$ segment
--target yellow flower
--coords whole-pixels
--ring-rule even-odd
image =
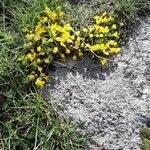
[[[38,35],[42,35],[41,34],[46,32],[46,30],[44,26],[41,26],[43,25],[39,23],[35,28],[35,31]]]
[[[60,45],[65,48],[66,48],[66,45],[62,42],[61,41]]]
[[[89,31],[92,32],[94,29],[94,27],[89,27]]]
[[[80,51],[78,54],[79,57],[82,57],[83,55],[82,51],[81,53]]]
[[[95,36],[93,34],[89,34],[89,37],[92,38]]]
[[[62,31],[65,32],[63,31],[68,31],[72,30],[72,28],[70,24],[66,24],[66,26],[65,24]]]
[[[55,21],[57,18],[57,14],[53,12],[52,12],[51,16],[52,22],[56,22]]]
[[[60,40],[60,43],[65,43],[66,41],[66,39],[62,37]]]
[[[28,44],[27,42],[27,47],[33,46],[31,45],[34,43],[30,42]]]
[[[112,34],[112,37],[118,38],[119,36],[118,32],[116,32]]]
[[[73,41],[75,38],[75,36],[73,35],[70,37]]]
[[[77,56],[75,55],[71,58],[73,58],[73,60],[77,60]]]
[[[81,43],[81,47],[84,47],[85,44],[83,43]]]
[[[36,61],[37,63],[41,63],[41,61],[39,57]]]
[[[61,10],[61,6],[57,6],[56,9],[56,11],[60,11]]]
[[[42,44],[46,44],[47,43],[47,39],[45,38],[42,39]]]
[[[64,15],[63,11],[62,13],[61,11],[59,14],[60,17],[63,17]]]
[[[102,65],[106,65],[107,64],[107,60],[105,59],[100,59],[100,61]]]
[[[105,52],[107,48],[105,44],[103,43],[99,44],[96,44],[92,46],[90,45],[87,47],[92,51],[102,51],[104,53]]]
[[[44,62],[47,64],[51,63],[50,62],[49,58],[46,58]]]
[[[122,22],[120,22],[120,26],[124,26],[124,23]]]
[[[41,73],[40,75],[41,77],[45,77],[47,75],[45,73]]]
[[[68,43],[72,43],[73,41],[70,39],[67,40]]]
[[[27,80],[29,81],[33,81],[35,77],[35,76],[31,74],[27,76]]]
[[[98,25],[96,25],[94,26],[96,31],[98,31],[100,26]]]
[[[100,50],[105,51],[107,49],[106,45],[102,43],[103,44],[99,44],[98,46]]]
[[[40,21],[41,23],[45,23],[49,20],[48,19],[47,17],[43,17]]]
[[[54,41],[51,37],[48,41],[49,43],[50,41],[50,43]]]
[[[107,12],[106,11],[102,13],[103,18],[105,15],[106,17]]]
[[[64,42],[68,39],[70,39],[70,35],[69,32],[64,32],[66,33],[63,33],[61,37],[62,37],[60,41],[60,42]]]
[[[22,30],[22,32],[29,32],[28,28],[26,27],[25,26]]]
[[[26,37],[28,40],[32,40],[34,36],[34,34],[27,34]]]
[[[40,52],[42,51],[42,48],[41,47],[37,47],[37,51]]]
[[[36,53],[34,52],[32,53],[28,53],[26,57],[28,59],[31,61],[33,61],[36,57]]]
[[[111,16],[109,16],[108,19],[109,22],[113,22],[115,19]]]
[[[41,36],[37,34],[34,36],[34,41],[39,41],[41,38]]]
[[[80,35],[80,31],[76,31],[75,33],[78,37]]]
[[[94,18],[96,22],[96,24],[97,24],[101,23],[99,21],[100,16],[95,16]]]
[[[58,52],[58,48],[56,47],[54,47],[54,49],[52,51],[54,54]]]
[[[109,52],[105,50],[102,50],[102,51],[107,57],[109,54]]]
[[[23,58],[21,57],[22,58],[18,58],[17,61],[19,62],[23,61]]]
[[[102,16],[101,17],[100,16],[98,20],[96,20],[97,25],[98,24],[105,23],[107,23],[109,22],[109,18],[108,18],[105,16],[106,17]]]
[[[99,37],[102,38],[105,36],[102,34],[100,34]]]
[[[48,14],[51,13],[51,10],[47,7],[46,6],[44,12]]]
[[[54,36],[56,32],[60,30],[60,25],[59,27],[56,23],[52,23],[51,26],[48,27],[48,28],[51,34],[52,33]]]
[[[99,16],[95,16],[94,19],[97,20],[99,19]]]
[[[60,37],[56,37],[56,41],[60,42],[59,41],[62,39]]]
[[[65,57],[65,56],[66,55],[62,54],[60,55],[63,60]]]
[[[68,49],[66,49],[66,54],[70,54],[70,50]]]
[[[108,33],[109,31],[109,27],[108,26],[104,27],[100,26],[99,31],[100,32],[104,33]]]
[[[79,46],[75,45],[73,48],[77,50],[79,49]]]
[[[42,67],[39,67],[37,68],[40,73],[43,69],[42,68]]]
[[[79,42],[80,42],[81,38],[80,40],[80,37],[77,37],[76,41]]]
[[[45,52],[40,52],[39,54],[42,56],[46,55],[45,54]]]
[[[110,51],[113,53],[117,53],[116,54],[120,52],[121,50],[121,48],[116,48],[112,47],[111,49],[110,47]]]
[[[117,29],[117,28],[116,24],[113,24],[111,28],[113,29]]]
[[[83,28],[82,31],[84,32],[88,32],[88,29],[87,28]]]
[[[45,7],[44,13],[45,12],[46,13],[48,17],[52,19],[53,23],[56,19],[57,17],[57,14],[56,13],[51,11],[48,7]]]
[[[113,40],[111,40],[106,44],[110,45],[115,46],[117,45],[117,42]]]
[[[35,83],[37,86],[38,87],[43,87],[45,83],[45,81],[44,81],[40,78],[38,78]]]

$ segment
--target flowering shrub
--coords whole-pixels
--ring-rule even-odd
[[[102,15],[93,17],[93,24],[90,26],[81,28],[80,30],[74,30],[70,23],[65,23],[65,14],[61,11],[61,7],[57,7],[54,12],[47,7],[39,17],[36,25],[33,30],[29,30],[29,29],[25,27],[21,30],[25,33],[26,41],[25,47],[27,52],[17,60],[22,64],[20,65],[26,66],[27,74],[27,80],[35,83],[35,85],[39,87],[43,87],[43,86],[48,79],[48,77],[45,70],[48,64],[52,64],[56,60],[60,59],[64,62],[68,57],[74,60],[78,58],[83,57],[86,53],[90,53],[92,57],[96,58],[100,61],[102,65],[106,65],[107,61],[106,57],[113,54],[117,54],[121,50],[118,46],[119,42],[118,42],[120,34],[119,33],[119,29],[124,23],[117,23],[114,17],[110,15],[105,12]]]

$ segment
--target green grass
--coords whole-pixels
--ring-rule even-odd
[[[82,144],[84,140],[76,131],[76,126],[59,116],[56,110],[51,105],[44,101],[40,94],[33,85],[28,84],[24,73],[25,69],[20,68],[17,62],[18,57],[26,50],[23,48],[24,42],[24,38],[20,29],[24,26],[28,26],[33,27],[36,20],[37,15],[41,12],[45,5],[52,7],[56,4],[51,0],[44,1],[38,0],[19,0],[14,2],[10,0],[5,0],[2,2],[0,2],[0,99],[0,150],[26,150],[30,149],[39,150],[71,150],[69,149],[75,150],[80,149]]]
[[[141,150],[149,150],[150,148],[150,128],[141,128],[140,132],[141,134],[142,142],[141,146]]]
[[[46,150],[50,149],[54,150],[61,149],[67,150],[74,149],[79,149],[83,140],[75,131],[75,126],[66,121],[58,115],[55,109],[50,105],[45,102],[41,97],[39,92],[35,90],[35,88],[27,83],[24,75],[23,70],[21,70],[17,64],[18,52],[17,52],[19,48],[14,45],[17,37],[9,35],[7,35],[6,31],[1,31],[0,34],[1,39],[0,50],[1,48],[0,55],[1,60],[0,63],[0,83],[1,91],[7,97],[0,100],[0,150],[13,150],[20,149],[18,150],[37,149],[41,149]]]
[[[146,16],[150,15],[150,0],[113,0],[113,5],[115,13],[117,13],[119,18],[123,20],[126,24],[126,26],[123,34],[126,36],[123,36],[128,38],[127,36],[132,34],[137,28],[140,24],[143,17],[144,18]]]
[[[0,123],[0,131],[1,135],[0,142],[0,146],[2,150],[8,149],[13,150],[19,149],[20,150],[34,149],[34,150],[38,149],[49,150],[49,149],[54,150],[62,150],[60,149],[68,150],[73,149],[71,150],[79,149],[80,145],[83,140],[84,139],[78,137],[75,131],[75,127],[58,116],[57,112],[50,106],[41,98],[38,93],[30,93],[18,101],[20,102],[14,101],[16,102],[6,101],[8,102],[3,104],[3,106],[2,111],[0,115],[1,120]]]
[[[107,1],[103,0],[102,1],[98,0],[94,0],[88,1],[90,0],[83,0],[85,1],[80,1],[79,3],[71,5],[68,1],[64,5],[65,9],[70,13],[69,16],[71,20],[74,20],[75,24],[78,27],[83,26],[87,26],[92,23],[90,22],[92,21],[91,18],[96,14],[98,14],[104,11],[106,11],[114,14],[118,20],[118,21],[122,21],[125,22],[126,27],[125,25],[123,32],[121,33],[125,35],[122,36],[123,40],[127,40],[126,37],[128,38],[128,35],[130,35],[134,32],[138,25],[140,25],[141,18],[146,17],[144,16],[150,15],[150,0],[111,0]]]

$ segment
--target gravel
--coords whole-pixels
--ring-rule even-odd
[[[141,141],[139,133],[139,128],[145,126],[150,118],[150,18],[143,20],[136,33],[129,40],[127,45],[118,56],[114,58],[114,64],[112,62],[105,67],[100,66],[99,63],[89,58],[85,58],[74,62],[70,61],[66,64],[68,67],[57,64],[55,71],[51,71],[50,73],[55,79],[50,81],[44,89],[42,89],[43,95],[52,103],[56,106],[60,114],[64,115],[72,121],[78,124],[78,131],[83,135],[89,136],[88,147],[86,150],[140,150],[139,145]]]

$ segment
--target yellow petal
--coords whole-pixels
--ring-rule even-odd
[[[107,60],[105,59],[101,59],[100,61],[102,65],[106,65],[107,64]]]

